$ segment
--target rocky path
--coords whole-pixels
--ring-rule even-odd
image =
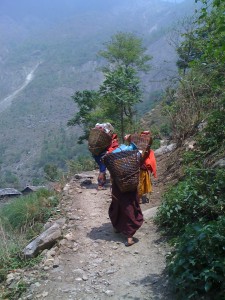
[[[154,215],[155,210],[152,206],[156,205],[160,194],[160,184],[155,183],[154,190],[150,203],[142,204],[145,220],[144,224],[134,236],[140,241],[131,247],[124,247],[125,237],[119,234],[114,233],[108,216],[108,209],[111,197],[110,187],[109,183],[106,190],[96,191],[97,172],[90,172],[80,179],[73,178],[64,188],[60,210],[65,219],[60,219],[63,223],[64,237],[57,246],[46,252],[45,259],[40,267],[39,275],[26,293],[21,299],[46,299],[50,300],[65,299],[87,300],[98,299],[131,299],[135,300],[142,299],[155,299],[172,300],[167,283],[167,278],[164,273],[165,265],[166,245],[161,239],[151,218],[152,211]],[[86,177],[92,177],[91,181]]]

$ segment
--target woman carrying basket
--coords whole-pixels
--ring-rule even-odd
[[[125,235],[127,239],[125,246],[130,246],[134,244],[137,240],[133,237],[136,231],[140,228],[143,223],[143,215],[139,203],[137,187],[134,191],[121,192],[121,191],[115,181],[115,178],[112,178],[112,200],[109,209],[109,216],[115,232],[117,233],[121,233]],[[130,134],[124,137],[130,145]]]
[[[103,151],[99,154],[97,155],[93,155],[93,157],[98,165],[99,169],[98,181],[98,185],[97,189],[100,190],[106,189],[104,187],[104,186],[106,182],[106,167],[103,162],[102,159],[103,156],[107,153],[111,152],[118,147],[119,143],[118,144],[118,139],[117,134],[113,133],[114,129],[112,125],[109,123],[105,123],[101,124],[97,123],[95,126],[96,129],[102,130],[104,131],[111,136],[111,142],[109,146]]]

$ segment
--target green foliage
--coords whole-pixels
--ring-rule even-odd
[[[191,169],[187,171],[185,179],[170,190],[165,195],[162,205],[159,207],[155,221],[163,229],[173,238],[174,248],[167,260],[167,266],[170,277],[170,282],[174,286],[176,293],[178,299],[206,299],[205,295],[209,296],[209,299],[222,299],[225,291],[224,279],[225,271],[224,251],[225,233],[224,228],[225,222],[225,200],[224,196],[225,192],[225,172],[220,169]]]
[[[41,185],[43,185],[45,182],[46,181],[42,178],[36,177],[32,179],[32,185],[36,186]]]
[[[9,270],[12,270],[21,266],[20,263],[20,258],[18,258],[18,253],[20,252],[22,245],[25,245],[24,240],[24,239],[17,236],[17,237],[10,232],[7,232],[3,226],[1,222],[0,225],[0,238],[1,236],[0,245],[0,282],[6,279],[7,274]]]
[[[198,21],[199,27],[198,32],[200,33],[205,32],[204,39],[204,53],[203,58],[208,60],[208,58],[213,58],[214,62],[225,62],[225,17],[224,13],[225,9],[225,5],[224,1],[218,0],[214,0],[210,1],[206,0],[194,0],[197,2],[202,2],[203,4]]]
[[[195,60],[200,58],[201,54],[202,54],[197,43],[196,44],[196,39],[195,34],[196,26],[194,26],[193,21],[188,19],[187,22],[189,22],[188,30],[183,34],[184,39],[182,43],[177,47],[177,53],[179,57],[177,61],[177,65],[178,69],[183,71],[183,74],[185,74],[187,69],[189,68],[191,63]]]
[[[179,233],[184,231],[186,225],[201,221],[201,222],[205,223],[209,221],[218,219],[219,216],[223,216],[225,212],[225,200],[224,196],[225,190],[225,172],[219,169],[217,170],[191,169],[187,171],[187,175],[184,180],[179,183],[164,195],[164,198],[162,203],[158,210],[156,221],[159,225],[166,228],[167,232],[173,235],[179,234]]]
[[[0,217],[3,223],[10,228],[24,232],[30,227],[33,227],[35,223],[42,223],[46,221],[52,214],[52,205],[56,206],[57,202],[54,197],[52,199],[53,193],[49,191],[44,189],[40,189],[39,191],[30,194],[26,196],[22,196],[18,198],[14,201],[2,207],[0,211]]]
[[[68,171],[69,176],[72,175],[73,175],[82,171],[90,171],[94,169],[95,169],[95,164],[96,166],[94,159],[89,156],[78,156],[75,160],[71,160],[67,161]]]
[[[122,32],[118,32],[118,33],[112,36],[110,41],[105,44],[107,50],[99,51],[99,55],[103,57],[107,60],[110,65],[107,69],[108,69],[113,65],[117,70],[117,67],[126,67],[124,68],[130,67],[139,70],[144,71],[148,71],[149,67],[148,62],[151,58],[150,56],[145,54],[146,48],[142,46],[143,41],[135,35],[131,33]]]
[[[204,135],[202,135],[199,139],[199,144],[201,148],[201,150],[206,152],[208,154],[216,151],[219,149],[225,151],[225,126],[224,117],[225,113],[221,102],[221,109],[214,110],[208,119],[208,122],[206,127],[204,130]]]
[[[194,69],[190,70],[181,82],[177,89],[172,88],[167,90],[166,95],[166,100],[164,104],[163,110],[165,115],[169,118],[170,122],[170,126],[172,129],[173,138],[178,144],[182,144],[185,139],[190,136],[194,134],[198,131],[198,126],[201,121],[209,115],[212,110],[212,108],[217,106],[219,101],[214,95],[210,84],[210,80],[214,80],[213,75],[203,73],[201,69],[196,66]]]
[[[67,125],[69,126],[80,125],[84,129],[84,133],[83,135],[79,137],[79,141],[81,144],[84,140],[88,138],[89,130],[90,128],[94,127],[94,126],[102,117],[98,107],[100,96],[98,92],[91,90],[85,90],[81,92],[79,91],[75,92],[75,93],[72,97],[79,109],[78,113],[70,120],[68,121]]]
[[[34,266],[41,260],[41,256],[33,259],[26,260],[21,255],[21,251],[28,243],[32,239],[38,234],[40,233],[43,227],[43,223],[53,214],[54,207],[58,204],[58,198],[52,193],[45,189],[41,189],[35,193],[15,199],[15,200],[1,207],[0,212],[0,282],[5,280],[9,271],[20,268],[25,268]],[[11,289],[0,295],[6,299],[17,299],[26,288],[26,285],[21,281],[19,281],[12,290]]]
[[[205,295],[220,300],[224,294],[225,288],[223,279],[225,270],[224,255],[224,247],[225,233],[222,229],[225,221],[225,200],[224,196],[225,190],[225,173],[223,169],[206,169],[194,168],[188,170],[185,178],[165,194],[164,200],[157,213],[156,222],[169,234],[175,239],[175,247],[167,262],[170,280],[176,291],[178,299],[201,299],[205,299]],[[184,158],[185,163],[201,167],[208,151],[204,151],[201,147],[197,152],[186,152]],[[207,142],[207,136],[204,135],[203,141]],[[210,126],[205,128],[207,133]]]
[[[133,108],[136,103],[140,102],[141,96],[141,92],[139,87],[140,81],[136,74],[136,72],[133,68],[129,67],[125,67],[119,66],[118,68],[112,71],[105,71],[105,79],[101,86],[100,85],[99,91],[102,97],[102,109],[106,117],[111,118],[112,122],[119,131],[122,137],[124,136],[125,130],[128,126],[132,124],[135,112]]]
[[[166,137],[170,137],[171,133],[171,128],[170,124],[166,123],[164,124],[162,124],[159,129],[160,133],[161,134]]]
[[[46,136],[42,146],[41,153],[37,163],[38,167],[43,167],[46,165],[53,165],[60,169],[66,169],[66,162],[68,159],[72,159],[76,157],[81,151],[88,152],[83,145],[78,145],[77,140],[77,134],[71,134],[66,133],[65,129],[62,128],[52,136],[52,131]],[[60,173],[60,170],[57,171]]]
[[[168,257],[168,269],[171,282],[177,293],[178,299],[206,299],[204,296],[208,294],[208,299],[220,300],[224,299],[225,287],[224,279],[225,277],[225,262],[224,258],[225,250],[224,246],[225,242],[225,217],[223,216],[217,220],[210,222],[207,224],[196,223],[186,227],[185,231],[178,240],[175,245],[175,249]]]
[[[155,150],[159,148],[160,148],[160,140],[155,138],[153,138],[153,142],[151,146],[151,149]]]
[[[183,155],[183,161],[184,165],[191,165],[197,167],[201,167],[201,158],[200,154],[195,151],[186,151]]]
[[[55,181],[59,179],[59,171],[56,165],[52,164],[46,164],[44,168],[45,176],[48,181]]]
[[[6,172],[2,172],[3,176],[2,174],[2,179],[4,186],[10,187],[8,186],[18,187],[19,183],[18,177],[10,171],[8,170],[4,171]]]
[[[9,300],[19,299],[22,294],[27,290],[27,283],[21,280],[18,282],[17,282],[15,286],[9,290],[8,290],[1,295],[0,296],[2,296],[2,299],[11,299]]]

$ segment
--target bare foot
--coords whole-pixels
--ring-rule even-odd
[[[99,186],[98,185],[97,190],[105,190],[107,189],[103,186]]]
[[[125,244],[126,247],[133,246],[131,245],[135,244],[135,242],[133,238],[128,238],[127,242]]]

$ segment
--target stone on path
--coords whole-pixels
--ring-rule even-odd
[[[32,258],[38,255],[39,252],[45,249],[47,249],[51,247],[55,244],[56,240],[60,238],[61,236],[61,230],[59,224],[55,223],[54,224],[40,235],[23,249],[22,253],[25,258]]]
[[[143,215],[145,220],[154,218],[156,215],[156,211],[157,213],[158,206],[151,208],[144,211],[143,210]]]

